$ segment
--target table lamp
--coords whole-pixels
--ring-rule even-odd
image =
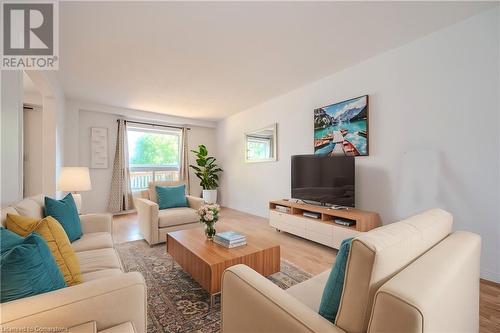
[[[86,167],[62,167],[59,180],[58,189],[59,191],[70,192],[72,193],[78,211],[80,214],[82,202],[81,194],[77,193],[78,192],[88,191],[91,190],[91,182],[89,173],[89,169]]]

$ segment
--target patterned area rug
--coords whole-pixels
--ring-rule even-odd
[[[142,273],[146,281],[148,290],[148,333],[179,332],[220,332],[220,305],[218,296],[216,305],[211,309],[209,294],[195,281],[176,264],[171,268],[172,258],[166,251],[165,243],[151,247],[144,241],[140,240],[115,245],[126,271],[138,271]],[[308,279],[312,276],[302,271],[285,260],[281,260],[281,271],[270,276],[270,280],[281,288],[286,289],[293,285]]]

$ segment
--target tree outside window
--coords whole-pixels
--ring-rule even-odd
[[[138,128],[129,128],[127,132],[128,136],[129,160],[129,165],[132,190],[139,190],[147,188],[150,181],[175,181],[179,180],[180,162],[180,147],[181,141],[180,132],[174,131],[163,131]]]

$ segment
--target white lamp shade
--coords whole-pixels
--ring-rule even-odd
[[[78,192],[87,191],[91,190],[91,182],[89,173],[89,169],[86,167],[63,167],[61,170],[58,187],[58,190],[68,192]]]

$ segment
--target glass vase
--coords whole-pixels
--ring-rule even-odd
[[[214,235],[216,234],[216,230],[214,224],[215,223],[206,223],[205,228],[205,234],[208,240],[213,240]]]

